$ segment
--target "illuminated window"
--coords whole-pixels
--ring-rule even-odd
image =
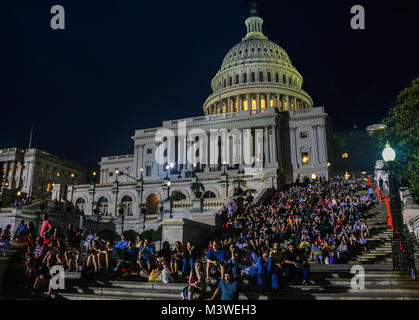
[[[60,177],[60,172],[57,172],[56,175],[58,177]]]
[[[302,155],[302,164],[305,165],[309,164],[309,157],[308,152],[303,152]]]
[[[45,172],[45,169],[43,168],[40,169],[41,172]]]
[[[270,101],[270,107],[273,108],[274,106],[274,101],[272,98]]]
[[[47,185],[47,192],[50,192],[51,190],[51,185],[49,182]]]
[[[256,113],[257,106],[257,102],[254,98],[252,101],[252,113]]]
[[[244,100],[243,103],[243,110],[246,111],[248,110],[248,104],[247,100]]]
[[[346,159],[347,157],[348,159],[348,153],[343,153],[342,156],[342,158]]]
[[[222,113],[226,113],[226,105],[223,105],[222,108]]]
[[[49,170],[48,173],[51,174],[52,174],[52,170]]]
[[[261,99],[261,109],[264,109],[266,106],[265,99]]]

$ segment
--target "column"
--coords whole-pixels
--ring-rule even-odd
[[[277,128],[278,127],[274,126],[272,128],[272,135],[271,139],[272,143],[271,156],[271,161],[273,162],[277,162]]]
[[[326,138],[324,132],[324,126],[319,126],[321,125],[317,126],[317,136],[319,148],[320,160],[320,164],[326,164],[327,153],[327,149]]]
[[[266,104],[266,108],[270,108],[271,107],[270,102],[270,95],[268,92],[266,95],[267,99],[266,97],[267,101]]]
[[[226,113],[228,113],[232,112],[231,102],[231,98],[229,97],[228,96],[227,103]]]
[[[278,109],[278,110],[282,111],[282,109],[280,107],[280,95],[278,94],[276,94],[276,106]]]
[[[316,165],[319,163],[318,156],[318,152],[317,135],[317,125],[312,125],[312,141],[313,159],[313,164]]]
[[[240,112],[243,111],[243,99],[241,95],[239,97],[238,95],[239,103],[239,110]]]
[[[297,154],[296,139],[296,129],[295,127],[291,127],[290,130],[290,135],[291,141],[290,145],[291,149],[291,160],[293,167],[293,169],[297,169],[299,167],[298,164],[297,160],[298,158]]]
[[[261,94],[257,93],[256,104],[256,109],[260,109],[260,95]]]
[[[249,94],[246,94],[246,98],[247,106],[248,111],[251,110],[251,103],[249,101]]]
[[[290,101],[290,96],[287,95],[286,98],[286,104],[287,102],[286,110],[284,111],[288,111],[291,110]]]
[[[270,162],[269,151],[269,127],[265,127],[264,130],[264,161],[265,165]]]

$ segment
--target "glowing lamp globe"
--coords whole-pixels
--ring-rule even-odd
[[[313,173],[311,177],[313,179],[311,180],[316,180],[317,177],[315,173]]]
[[[382,153],[382,158],[383,156],[384,161],[388,162],[389,161],[394,161],[396,156],[396,155],[395,151],[391,148],[389,144],[387,143],[385,148]]]

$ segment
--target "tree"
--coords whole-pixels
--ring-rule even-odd
[[[373,136],[378,139],[381,149],[383,149],[387,141],[396,152],[396,158],[394,162],[394,168],[397,179],[403,184],[408,186],[411,194],[417,204],[419,201],[419,77],[412,81],[412,86],[404,89],[399,95],[397,101],[397,105],[390,109],[389,114],[382,122],[388,127],[383,130],[379,130],[373,133]]]

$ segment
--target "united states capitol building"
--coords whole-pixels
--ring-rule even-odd
[[[94,214],[95,210],[111,220],[123,212],[127,224],[130,220],[133,226],[148,224],[155,226],[155,222],[170,218],[186,218],[213,224],[212,217],[233,195],[232,181],[239,179],[246,181],[247,187],[256,190],[255,198],[266,190],[277,188],[283,184],[310,178],[313,173],[318,177],[329,178],[328,160],[329,140],[331,129],[328,116],[323,107],[315,107],[312,98],[303,88],[303,77],[292,64],[290,57],[279,45],[269,40],[262,32],[263,20],[257,16],[256,10],[252,9],[251,15],[245,22],[247,32],[240,42],[229,50],[211,83],[212,92],[203,104],[204,116],[164,121],[160,127],[136,130],[133,138],[133,153],[100,158],[100,180],[94,185],[77,185],[68,187],[67,198],[88,216]],[[202,183],[205,189],[200,199],[196,198],[189,185],[195,181]],[[169,195],[176,194],[176,200],[168,201]]]

